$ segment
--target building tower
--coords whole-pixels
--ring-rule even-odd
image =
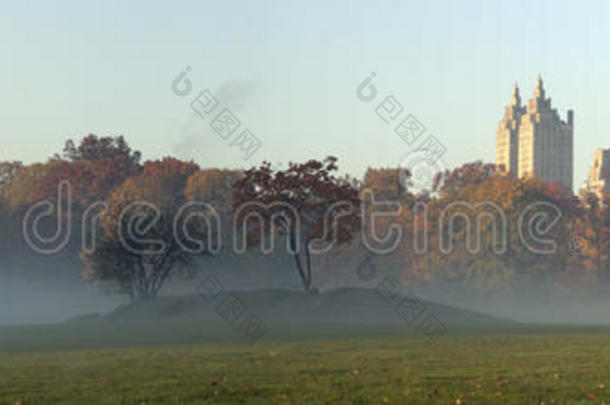
[[[603,199],[604,194],[610,193],[610,149],[597,149],[594,153],[593,158],[593,162],[589,170],[588,177],[581,192],[594,194],[598,196],[598,198]]]
[[[496,136],[496,165],[501,166],[504,171],[517,175],[518,169],[518,144],[519,128],[522,115],[525,113],[525,109],[521,106],[521,98],[519,92],[518,84],[516,82],[509,106],[506,106],[504,116],[500,123]]]
[[[514,92],[511,104],[505,111],[505,115],[501,123],[497,134],[496,157],[496,165],[503,165],[506,170],[519,177],[525,177],[534,176],[549,183],[556,183],[569,190],[573,188],[573,132],[574,116],[573,111],[569,110],[566,121],[561,120],[556,109],[552,108],[551,99],[547,98],[542,79],[539,74],[533,98],[528,101],[527,107],[521,108],[517,90]],[[510,120],[518,119],[518,124]],[[511,143],[507,148],[509,138]]]

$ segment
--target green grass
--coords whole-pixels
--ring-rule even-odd
[[[254,345],[239,343],[208,343],[193,345],[175,345],[26,352],[0,352],[0,402],[11,404],[63,403],[86,404],[275,403],[279,404],[308,403],[318,404],[419,403],[455,404],[459,396],[463,404],[515,403],[610,403],[610,332],[541,331],[536,333],[516,332],[503,333],[447,334],[431,345],[416,335],[401,337],[283,341],[261,341]]]

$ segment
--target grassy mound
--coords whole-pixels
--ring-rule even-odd
[[[260,340],[265,341],[393,336],[411,336],[417,338],[430,338],[422,325],[433,318],[443,330],[439,335],[455,332],[489,330],[496,331],[516,328],[519,324],[475,312],[436,303],[416,300],[404,301],[402,296],[389,299],[375,290],[344,288],[313,295],[297,291],[276,290],[239,291],[183,296],[167,296],[151,301],[121,306],[109,314],[81,316],[60,324],[4,327],[0,328],[0,351],[61,349],[217,342],[254,343]]]
[[[444,324],[462,328],[485,326],[495,326],[512,322],[469,310],[422,300],[410,295],[406,301],[403,294],[392,299],[376,290],[357,288],[342,288],[318,294],[309,294],[299,291],[271,289],[265,290],[223,292],[216,295],[208,294],[188,296],[173,296],[161,297],[153,301],[122,306],[103,318],[116,321],[139,320],[149,320],[190,319],[203,321],[221,317],[220,313],[226,306],[235,305],[244,308],[244,312],[250,313],[269,323],[291,325],[302,325],[324,323],[353,324],[363,326],[418,324],[432,314]]]

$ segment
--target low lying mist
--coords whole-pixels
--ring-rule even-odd
[[[521,285],[518,291],[490,292],[466,284],[438,282],[424,286],[409,286],[403,282],[404,290],[427,302],[433,302],[475,311],[501,318],[529,323],[558,324],[610,324],[610,297],[562,292],[549,293],[548,287],[532,283]],[[128,304],[129,300],[124,296],[105,293],[78,276],[78,269],[74,269],[74,277],[53,279],[49,277],[40,281],[26,280],[14,275],[20,273],[13,271],[0,276],[0,325],[15,325],[55,323],[90,314],[109,314],[119,306]],[[189,276],[176,277],[162,289],[161,296],[192,296],[197,294],[197,288],[210,273],[221,280],[227,291],[246,291],[269,290],[301,291],[300,283],[287,257],[272,260],[268,260],[254,266],[248,264],[253,259],[243,258],[241,263],[236,263],[234,259],[214,261],[214,265],[207,264]],[[395,276],[378,274],[372,280],[364,281],[355,279],[353,283],[338,283],[319,275],[319,279],[324,280],[320,294],[343,288],[357,287],[361,289],[376,290],[385,277]],[[361,320],[367,315],[360,312]]]

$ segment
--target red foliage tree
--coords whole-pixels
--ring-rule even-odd
[[[302,164],[290,163],[286,170],[273,171],[269,162],[263,162],[260,167],[247,170],[242,178],[235,183],[234,224],[245,224],[247,231],[247,241],[249,245],[260,243],[261,238],[283,236],[287,238],[289,251],[293,256],[303,286],[306,292],[316,292],[312,287],[311,257],[313,249],[319,249],[323,244],[327,248],[333,244],[339,245],[349,242],[360,227],[360,219],[358,190],[350,180],[333,175],[338,170],[335,157],[328,157],[322,161],[310,160]],[[239,232],[238,226],[234,226],[233,232]],[[256,215],[257,221],[248,221]]]

